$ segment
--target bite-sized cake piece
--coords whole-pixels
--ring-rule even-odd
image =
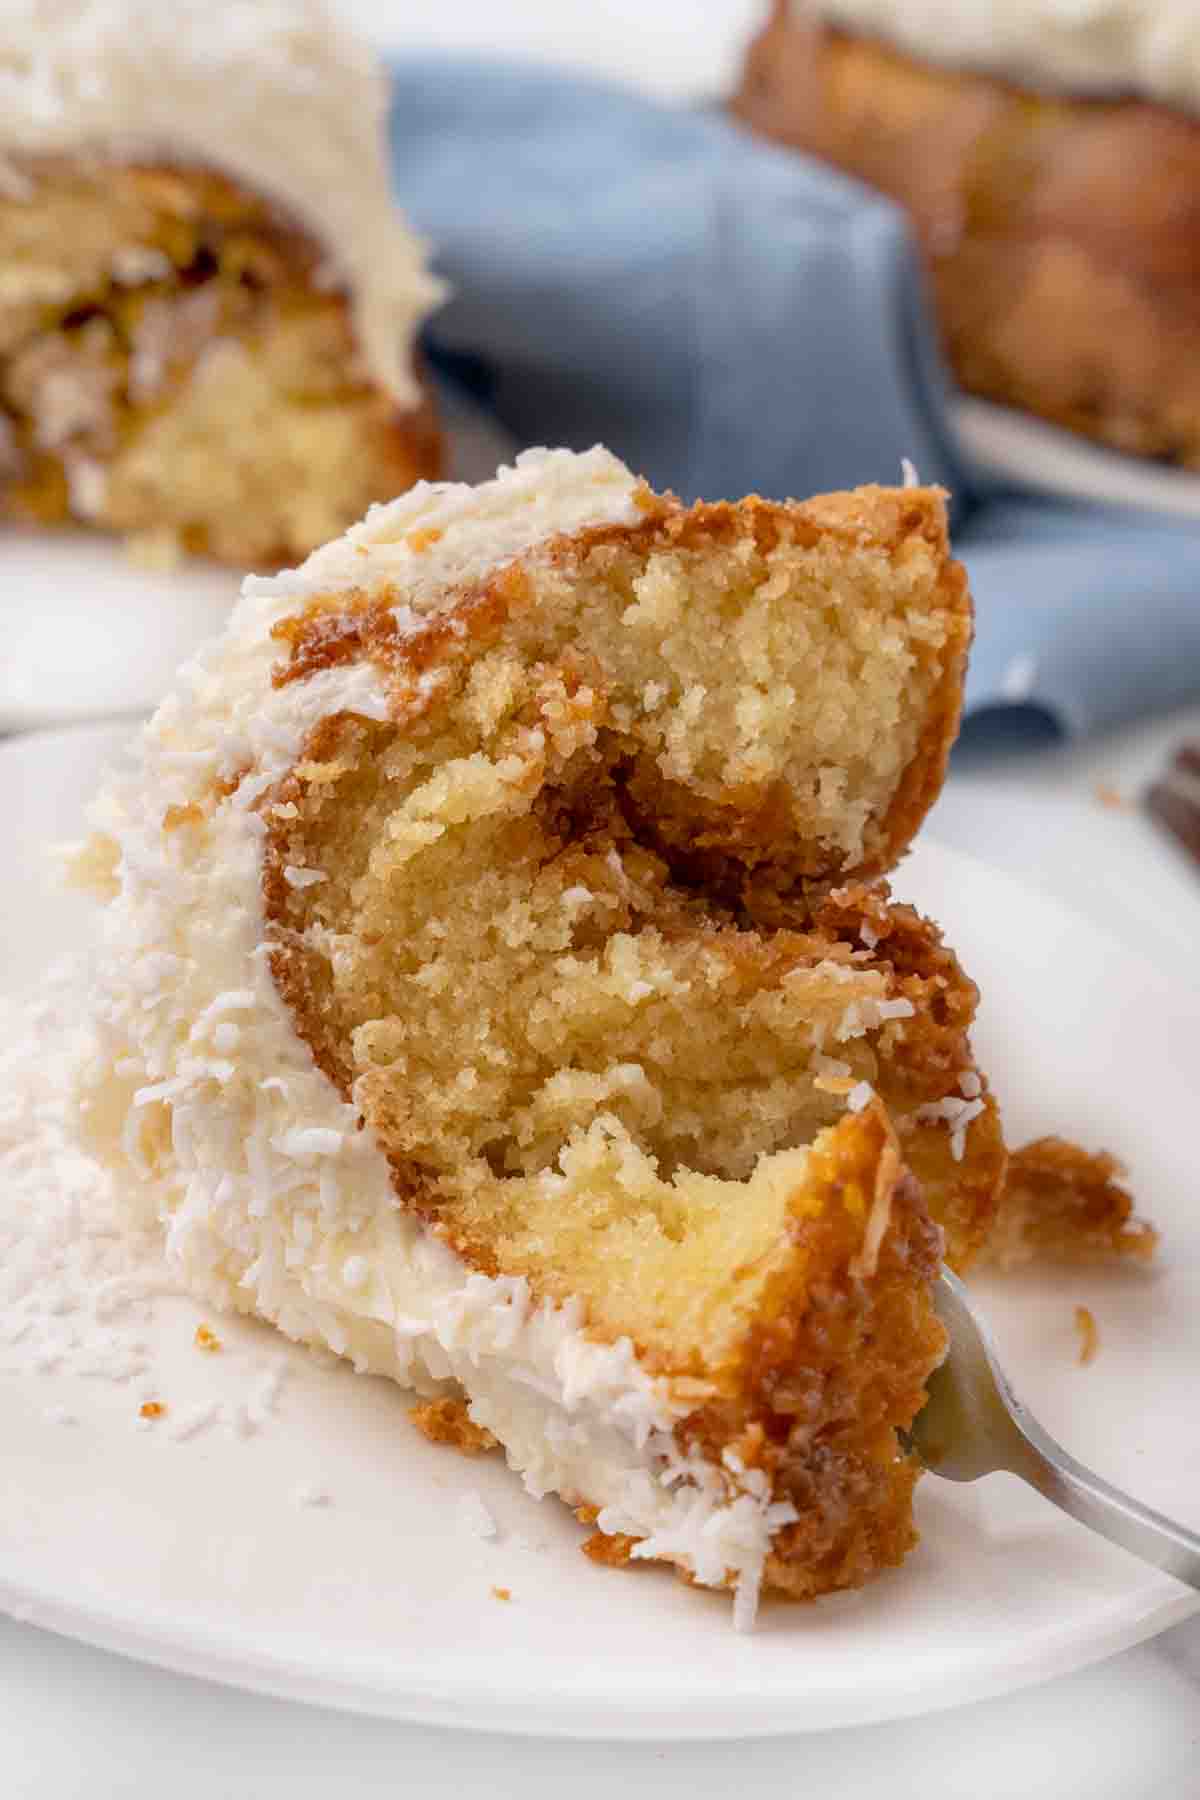
[[[1127,1172],[1108,1152],[1090,1152],[1062,1138],[1052,1136],[1036,1139],[1010,1155],[997,1214],[981,1252],[986,1264],[1003,1270],[1028,1263],[1150,1261],[1158,1243],[1157,1229],[1136,1215],[1133,1198],[1121,1183]]]
[[[756,130],[832,163],[890,196],[907,209],[927,265],[945,349],[959,381],[967,391],[1032,412],[1121,450],[1200,468],[1200,238],[1194,223],[1200,199],[1200,11],[1191,0],[1111,0],[1103,5],[1066,6],[1052,0],[776,0],[770,21],[750,49],[733,111]]]
[[[381,500],[440,470],[440,436],[414,361],[414,334],[441,291],[390,196],[386,158],[386,81],[381,67],[335,21],[321,0],[249,0],[218,9],[195,0],[9,0],[0,37],[0,519],[93,525],[251,566],[300,558]]]
[[[682,505],[653,495],[607,453],[532,452],[480,489],[419,486],[286,575],[249,580],[225,636],[188,668],[143,735],[138,764],[106,790],[90,867],[111,890],[100,1010],[105,1050],[80,1091],[89,1141],[165,1229],[168,1256],[193,1290],[466,1407],[535,1492],[555,1491],[594,1520],[608,1560],[665,1559],[706,1585],[735,1585],[744,1620],[763,1582],[799,1597],[857,1583],[910,1546],[913,1464],[897,1448],[944,1342],[930,1306],[945,1226],[962,1261],[991,1223],[1005,1153],[966,1035],[975,994],[932,928],[861,881],[898,857],[936,790],[956,717],[971,614],[937,491],[868,489],[799,504]],[[451,1408],[422,1421],[438,1435],[463,1435]]]

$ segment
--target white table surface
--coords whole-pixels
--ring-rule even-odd
[[[572,1795],[583,1800],[617,1791],[691,1797],[776,1792],[854,1800],[924,1792],[957,1800],[1191,1800],[1200,1794],[1200,1618],[1088,1671],[1000,1700],[897,1724],[768,1742],[662,1746],[532,1742],[411,1727],[307,1709],[155,1671],[5,1619],[0,1621],[0,1800],[99,1800],[167,1794],[177,1800],[357,1800],[378,1796]],[[1087,747],[965,768],[952,778],[931,825],[944,840],[1046,889],[1152,955],[1185,956],[1200,980],[1200,878],[1160,840],[1136,807],[1106,808],[1096,790],[1105,785],[1132,801],[1164,754],[1186,731],[1200,736],[1200,706]],[[421,12],[379,0],[343,0],[344,10],[378,41],[506,51],[583,65],[672,96],[719,92],[761,7],[749,0],[612,0],[588,7],[561,0],[447,0]],[[22,836],[19,819],[8,821],[10,846]]]

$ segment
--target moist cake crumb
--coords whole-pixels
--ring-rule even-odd
[[[470,1418],[465,1400],[458,1397],[441,1397],[419,1403],[409,1409],[408,1418],[431,1442],[452,1447],[470,1457],[497,1449],[499,1441],[492,1432],[478,1425]]]
[[[859,1584],[912,1548],[915,1465],[897,1441],[944,1346],[930,1296],[943,1248],[963,1267],[989,1229],[1005,1158],[987,1083],[964,1096],[976,991],[934,928],[879,885],[936,797],[958,714],[971,608],[936,490],[870,488],[801,503],[678,504],[599,451],[531,453],[480,489],[419,488],[280,578],[249,580],[226,633],[186,675],[142,737],[141,760],[100,802],[116,878],[98,1003],[106,1049],[82,1081],[88,1142],[163,1224],[172,1261],[201,1300],[263,1315],[295,1339],[415,1387],[426,1404],[460,1393],[534,1495],[555,1492],[594,1518],[593,1556],[673,1564],[688,1580],[734,1590],[734,1624],[747,1628],[764,1585],[799,1599]],[[456,1516],[471,1535],[494,1537],[497,1523],[477,1495]],[[456,1408],[435,1407],[417,1422],[461,1436]]]

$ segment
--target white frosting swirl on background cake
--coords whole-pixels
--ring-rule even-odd
[[[350,290],[364,354],[376,378],[403,403],[418,397],[409,361],[413,335],[443,291],[426,266],[425,246],[406,228],[390,192],[386,146],[387,81],[377,58],[340,25],[321,0],[82,0],[6,0],[0,32],[0,176],[7,190],[20,196],[24,186],[12,158],[85,153],[117,160],[149,159],[214,167],[275,202],[310,232],[327,254],[335,280]]]
[[[1024,83],[1089,94],[1132,92],[1195,111],[1200,109],[1200,7],[1195,0],[817,0],[822,16],[850,30],[885,37],[915,56],[936,62],[1002,74]]]
[[[341,710],[386,719],[390,700],[372,666],[357,663],[273,689],[270,674],[281,653],[271,628],[317,593],[351,578],[363,590],[394,580],[417,614],[445,605],[444,581],[478,579],[556,532],[640,519],[640,485],[618,461],[600,449],[584,454],[532,451],[480,489],[421,484],[312,557],[300,570],[247,582],[226,633],[190,664],[142,734],[133,766],[109,781],[95,819],[119,857],[120,892],[105,911],[105,940],[95,1005],[98,1036],[78,1084],[87,1137],[143,1219],[164,1222],[168,1262],[197,1296],[271,1319],[293,1338],[316,1343],[428,1393],[454,1382],[468,1390],[472,1419],[495,1432],[529,1489],[600,1507],[599,1527],[642,1539],[634,1555],[682,1561],[703,1584],[738,1578],[737,1622],[751,1621],[771,1534],[797,1516],[790,1502],[772,1502],[763,1472],[682,1455],[672,1429],[697,1401],[643,1370],[629,1341],[599,1342],[584,1331],[579,1307],[534,1303],[525,1279],[479,1275],[397,1201],[385,1156],[362,1117],[315,1065],[271,976],[261,885],[265,827],[254,803],[293,764],[316,721]],[[238,786],[188,829],[163,829],[170,808],[210,808],[214,782]],[[321,875],[293,869],[285,877],[300,883]],[[806,1156],[791,1152],[794,1176]]]

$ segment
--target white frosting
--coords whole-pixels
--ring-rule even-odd
[[[586,452],[531,450],[519,456],[514,468],[502,470],[499,479],[478,485],[421,483],[394,501],[372,506],[365,517],[342,537],[314,551],[300,567],[269,577],[250,577],[244,593],[301,604],[319,593],[354,588],[369,593],[391,583],[404,592],[407,606],[418,614],[437,604],[445,589],[469,583],[551,537],[603,523],[635,523],[642,515],[634,499],[643,485],[608,451],[598,446]]]
[[[424,246],[407,230],[390,193],[386,141],[387,78],[371,52],[346,32],[321,0],[54,0],[6,0],[0,36],[0,180],[5,177],[4,152],[12,156],[87,152],[117,159],[142,156],[214,166],[275,201],[303,225],[327,252],[335,279],[350,290],[363,352],[377,379],[406,404],[418,397],[409,358],[414,332],[443,290],[427,269]],[[6,185],[19,194],[19,176],[9,168]]]
[[[1132,92],[1192,110],[1200,109],[1200,9],[1195,0],[818,0],[818,9],[828,20],[861,32],[881,35],[921,58],[996,72],[1023,83],[1090,94]]]
[[[476,1274],[415,1218],[398,1208],[386,1161],[370,1129],[312,1062],[269,973],[260,883],[263,828],[252,804],[292,763],[317,718],[344,709],[381,719],[388,702],[371,669],[357,664],[272,690],[269,672],[280,656],[270,629],[313,589],[343,578],[412,577],[431,606],[430,566],[473,577],[554,532],[639,516],[630,473],[603,451],[531,453],[480,490],[422,485],[287,576],[247,582],[225,635],[191,663],[142,735],[134,764],[111,780],[97,807],[97,822],[120,846],[120,893],[108,909],[97,1005],[99,1046],[78,1077],[87,1140],[111,1168],[125,1168],[125,1191],[165,1225],[168,1262],[202,1298],[262,1314],[297,1339],[323,1343],[362,1369],[385,1373],[429,1393],[455,1382],[469,1394],[471,1417],[497,1434],[530,1490],[601,1506],[600,1528],[644,1539],[636,1554],[676,1559],[711,1586],[737,1576],[737,1620],[750,1622],[771,1533],[796,1515],[789,1504],[772,1503],[762,1473],[682,1457],[672,1427],[698,1403],[642,1369],[629,1342],[601,1343],[586,1333],[578,1306],[534,1305],[524,1280]],[[163,831],[165,809],[204,801],[214,781],[249,768],[254,769],[201,827]],[[403,532],[437,519],[445,535],[426,553],[404,545]]]

